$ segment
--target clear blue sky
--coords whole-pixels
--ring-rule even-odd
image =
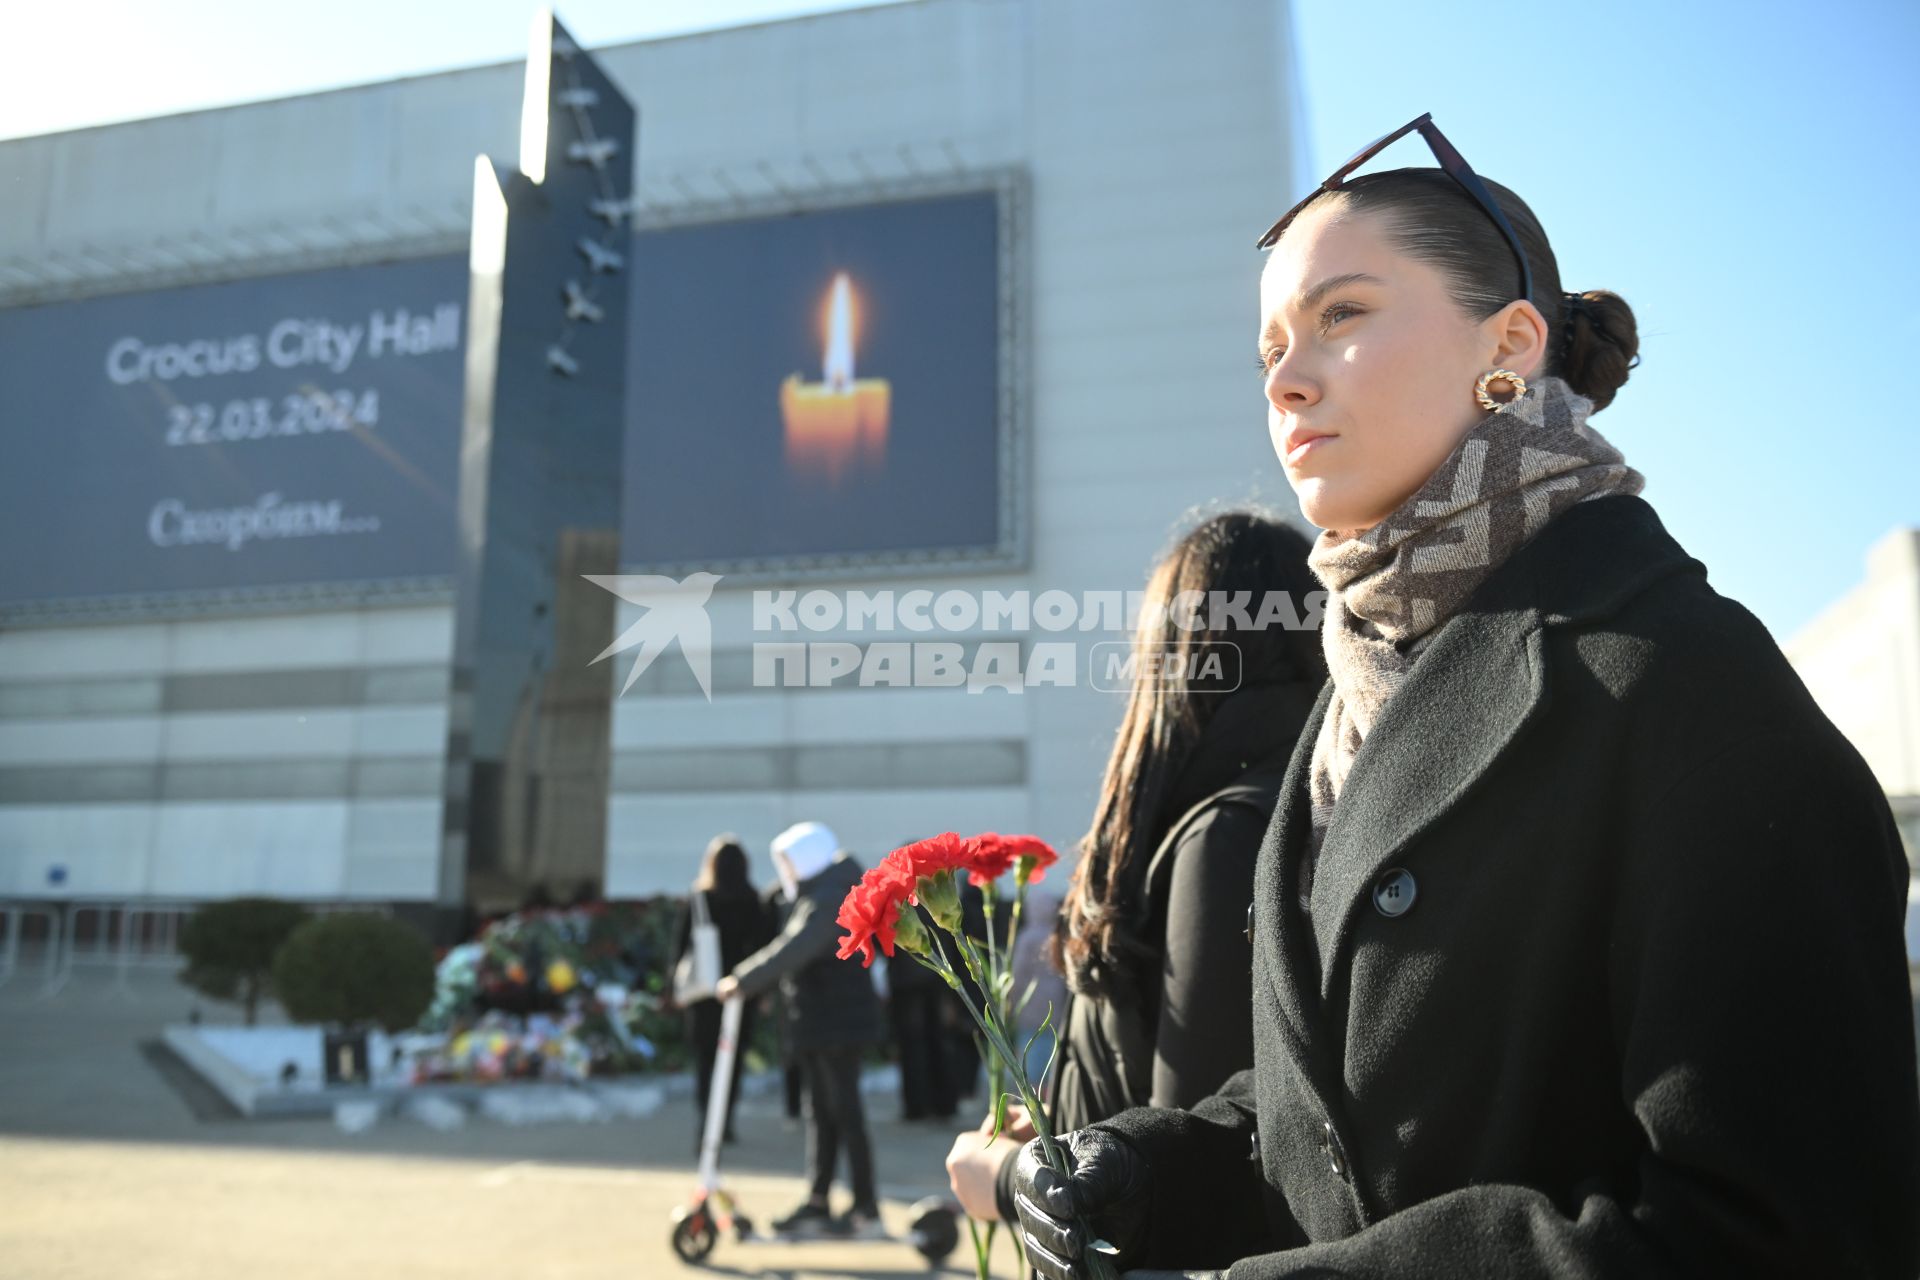
[[[1477,168],[1525,195],[1553,237],[1567,287],[1616,289],[1640,315],[1644,363],[1615,405],[1594,421],[1649,478],[1648,497],[1724,592],[1746,602],[1782,639],[1859,578],[1868,545],[1894,526],[1920,524],[1920,411],[1884,375],[1920,362],[1920,5],[1911,0],[1844,0],[1828,5],[1630,0],[1602,6],[1486,2],[1469,7],[1402,0],[1305,0],[1295,5],[1312,172],[1317,177],[1371,138],[1427,109]],[[0,138],[262,98],[518,57],[532,7],[526,0],[334,0],[304,7],[217,0],[64,0],[58,7],[13,0],[0,10]],[[851,6],[791,0],[562,0],[561,17],[590,46]],[[1382,164],[1429,164],[1418,141],[1401,143]]]

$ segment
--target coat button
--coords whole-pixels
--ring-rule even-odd
[[[1417,885],[1411,873],[1403,869],[1396,868],[1385,873],[1376,884],[1373,896],[1374,905],[1381,914],[1390,918],[1401,916],[1412,908],[1417,896]]]
[[[1260,1146],[1257,1128],[1250,1136],[1250,1153],[1248,1158],[1250,1162],[1259,1163],[1260,1159]]]
[[[1321,1141],[1321,1150],[1327,1159],[1330,1172],[1338,1179],[1344,1180],[1346,1176],[1346,1163],[1338,1135],[1329,1121],[1323,1123],[1323,1135]]]

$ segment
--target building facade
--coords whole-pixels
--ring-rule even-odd
[[[1296,510],[1268,441],[1251,367],[1259,231],[1299,194],[1300,133],[1289,13],[1276,0],[1238,0],[1187,8],[1064,0],[919,1],[593,51],[640,113],[634,225],[668,229],[981,190],[999,200],[999,377],[1009,553],[972,563],[956,557],[722,574],[705,608],[714,635],[707,689],[678,649],[656,659],[615,699],[602,888],[615,897],[681,889],[714,832],[737,831],[755,851],[793,820],[822,819],[869,859],[904,840],[946,829],[1034,831],[1065,849],[1084,831],[1122,703],[1086,678],[1028,688],[773,686],[756,674],[753,640],[875,640],[847,624],[771,638],[756,616],[757,592],[1065,593],[1081,602],[1140,589],[1151,558],[1196,508],[1256,501]],[[86,411],[57,421],[0,404],[8,446],[53,431],[71,448],[31,477],[54,533],[8,548],[43,588],[0,621],[0,897],[190,901],[261,892],[318,901],[432,902],[438,881],[453,611],[448,577],[411,553],[438,538],[445,493],[396,508],[389,574],[150,591],[111,575],[111,505],[94,482],[117,461]],[[181,297],[308,273],[401,269],[468,251],[475,156],[515,154],[523,67],[511,63],[0,144],[0,324],[25,335],[79,303]],[[994,630],[978,622],[944,634],[974,659],[983,645],[1124,641],[1105,625]],[[190,504],[139,525],[154,543],[195,527]],[[63,597],[67,558],[116,590]],[[404,329],[389,309],[380,321],[432,361],[438,329]],[[622,604],[616,634],[640,621],[642,609]],[[342,516],[276,511],[277,524]],[[276,352],[309,351],[292,330]],[[440,323],[424,302],[407,322]],[[143,356],[119,354],[129,379]]]
[[[1920,529],[1900,528],[1887,533],[1867,554],[1865,579],[1820,613],[1782,647],[1826,714],[1860,751],[1885,788],[1905,836],[1910,861],[1920,849]]]

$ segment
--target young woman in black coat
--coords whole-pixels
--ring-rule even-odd
[[[1070,1136],[1072,1179],[1042,1169],[1033,1143],[1017,1159],[1017,1202],[1031,1261],[1049,1278],[1084,1272],[1088,1233],[1109,1243],[1116,1266],[1260,1279],[1742,1276],[1913,1279],[1920,1267],[1920,1098],[1902,922],[1907,869],[1890,808],[1860,756],[1827,721],[1756,618],[1719,594],[1638,493],[1642,478],[1585,421],[1620,389],[1638,349],[1632,312],[1611,292],[1563,293],[1546,234],[1511,190],[1477,179],[1425,118],[1415,123],[1443,165],[1331,181],[1268,234],[1259,349],[1271,434],[1308,518],[1323,529],[1311,560],[1330,593],[1324,629],[1331,676],[1290,763],[1256,871],[1251,945],[1254,1067],[1190,1110],[1137,1109]]]
[[[1104,776],[1096,811],[1049,949],[1072,995],[1055,1025],[1065,1027],[1051,1088],[1055,1126],[1078,1127],[1140,1105],[1181,1106],[1198,1102],[1252,1062],[1251,987],[1244,937],[1213,927],[1222,915],[1245,914],[1258,847],[1277,796],[1282,771],[1325,673],[1315,624],[1322,594],[1307,568],[1308,539],[1286,524],[1248,511],[1216,514],[1188,531],[1153,568],[1134,642],[1135,677]],[[1030,1132],[1017,1108],[1011,1126],[993,1143],[980,1132],[958,1134],[947,1161],[951,1185],[964,1208],[977,1219],[1011,1218],[1011,1159]],[[1168,679],[1148,656],[1171,655],[1182,676]]]
[[[734,835],[723,834],[711,840],[689,894],[704,895],[709,916],[719,933],[722,975],[730,972],[735,965],[767,944],[778,931],[778,924],[750,881],[748,856]],[[696,1150],[704,1129],[704,1119],[721,1025],[721,1004],[712,998],[692,1002],[684,1011],[688,1039],[694,1051],[696,1078]],[[675,965],[691,945],[693,919],[691,899],[680,910],[672,960]],[[745,1053],[735,1055],[723,1141],[734,1142],[733,1109],[737,1102],[740,1073]],[[756,1013],[750,1003],[743,1011],[739,1040],[742,1047],[750,1043]]]

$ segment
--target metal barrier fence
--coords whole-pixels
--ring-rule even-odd
[[[51,991],[61,952],[61,919],[53,908],[26,904],[8,903],[0,907],[0,924],[5,928],[4,940],[0,942],[0,987],[10,981],[19,968],[22,943],[29,921],[43,922],[46,941],[44,988]]]
[[[115,988],[131,996],[130,976],[135,969],[175,967],[180,961],[179,939],[186,921],[203,903],[198,901],[145,899],[129,901],[0,900],[0,987],[6,986],[22,969],[21,952],[31,933],[41,946],[39,997],[48,998],[61,992],[79,966],[113,969]],[[315,916],[358,911],[391,916],[390,904],[330,901],[301,904]]]

